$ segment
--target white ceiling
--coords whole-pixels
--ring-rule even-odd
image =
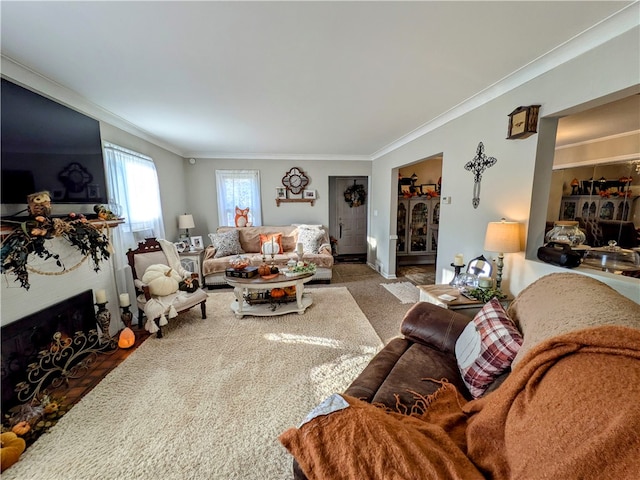
[[[75,93],[129,130],[135,129],[184,157],[301,156],[369,159],[401,142],[407,135],[437,121],[460,104],[506,78],[633,2],[626,1],[512,2],[196,2],[17,2],[1,1],[1,50],[4,57],[41,75]]]

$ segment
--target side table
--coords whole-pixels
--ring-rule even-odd
[[[418,286],[420,293],[419,300],[423,302],[428,302],[442,307],[446,309],[453,310],[472,318],[481,310],[485,303],[479,300],[470,299],[462,295],[457,288],[444,284],[438,284],[434,285],[426,285]],[[506,309],[513,300],[512,296],[508,295],[505,299],[500,300],[501,305]],[[450,301],[445,301],[438,297],[442,295],[450,295],[456,298]]]
[[[204,287],[204,281],[202,273],[202,264],[204,252],[204,249],[200,249],[198,250],[181,252],[179,254],[182,267],[187,270],[198,274],[198,281],[201,288]]]

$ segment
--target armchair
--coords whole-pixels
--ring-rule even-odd
[[[183,279],[190,278],[198,279],[198,274],[185,271],[180,264],[176,247],[170,242],[153,238],[148,238],[143,242],[139,242],[138,249],[127,251],[127,259],[132,271],[136,293],[136,302],[138,309],[139,326],[143,326],[142,321],[143,315],[147,317],[145,328],[151,333],[157,333],[157,338],[163,338],[162,327],[167,324],[167,317],[172,318],[190,309],[196,305],[200,305],[203,319],[206,319],[206,301],[209,295],[200,288],[192,292],[180,291],[161,296],[152,294],[147,284],[143,283],[142,279],[147,269],[153,265],[166,265],[173,268]]]

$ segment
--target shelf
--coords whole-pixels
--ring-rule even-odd
[[[282,203],[310,203],[312,207],[313,206],[314,206],[315,199],[281,199],[277,198],[276,200],[276,204],[279,208],[281,202]]]
[[[101,227],[114,228],[121,224],[125,223],[124,218],[121,218],[113,220],[89,219],[88,222],[94,225],[99,228]],[[22,222],[14,221],[8,221],[4,220],[0,226],[0,234],[4,236],[9,235],[14,230],[19,227]],[[25,221],[33,220],[29,217],[25,217],[24,220]]]

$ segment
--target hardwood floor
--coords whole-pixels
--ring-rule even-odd
[[[114,369],[141,345],[149,336],[148,332],[134,325],[133,330],[136,336],[135,344],[130,349],[123,349],[119,348],[112,352],[107,354],[99,354],[90,371],[80,378],[70,379],[66,385],[62,385],[54,394],[58,394],[65,397],[65,402],[69,405],[74,405],[81,400],[82,397],[90,392],[108,373]]]

